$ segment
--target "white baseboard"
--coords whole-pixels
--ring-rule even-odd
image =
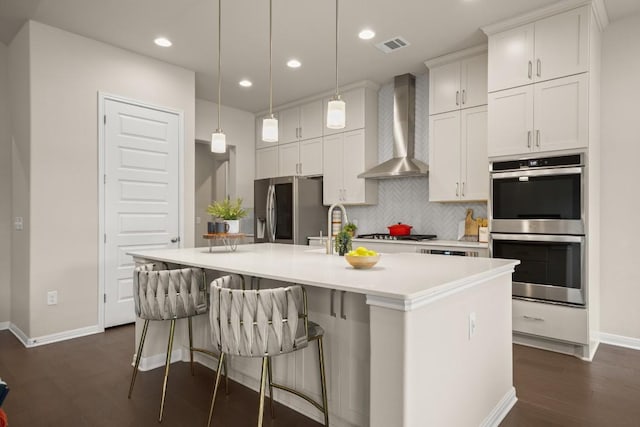
[[[634,338],[618,335],[600,332],[602,333],[599,334],[601,343],[608,344],[616,346],[624,347],[637,350],[640,350],[640,339]]]
[[[511,387],[481,424],[480,427],[497,427],[502,421],[517,402],[516,392],[514,387]]]
[[[104,332],[104,329],[97,325],[51,334],[33,338],[28,337],[23,331],[11,322],[9,329],[24,346],[28,348],[34,347],[80,337]]]
[[[6,321],[8,322],[0,322],[0,330],[5,330],[9,329],[10,325],[10,322]]]
[[[166,354],[156,354],[156,355],[144,357],[141,358],[139,366],[139,371],[147,371],[155,369],[160,367],[164,367],[166,362]],[[189,361],[189,352],[182,348],[177,349],[173,349],[171,355],[171,363],[179,361]],[[132,367],[135,363],[136,354],[134,353],[132,361]]]

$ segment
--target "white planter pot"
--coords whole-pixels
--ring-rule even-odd
[[[224,222],[228,224],[229,226],[228,234],[229,233],[231,234],[235,234],[239,233],[239,220],[225,220]]]

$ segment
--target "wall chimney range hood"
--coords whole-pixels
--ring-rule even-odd
[[[378,165],[358,175],[359,178],[380,179],[428,176],[428,165],[421,161],[414,158],[415,142],[415,77],[411,73],[394,77],[393,122],[393,133],[394,137],[393,158]]]

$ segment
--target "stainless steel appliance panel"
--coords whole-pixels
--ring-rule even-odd
[[[322,180],[317,178],[308,178],[293,176],[256,180],[254,184],[255,218],[255,243],[262,243],[267,242],[293,244],[306,244],[308,236],[317,235],[321,232],[326,233],[326,225],[323,220],[326,216],[327,208],[322,205]]]
[[[491,245],[492,257],[511,259],[519,259],[522,263],[516,267],[513,276],[513,296],[578,305],[586,305],[586,293],[585,236],[525,234],[510,234],[492,233],[491,238]]]

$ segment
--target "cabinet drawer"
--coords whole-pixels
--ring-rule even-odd
[[[588,322],[587,310],[582,308],[576,308],[558,305],[539,303],[513,299],[513,331],[565,341],[583,344],[589,344]]]

